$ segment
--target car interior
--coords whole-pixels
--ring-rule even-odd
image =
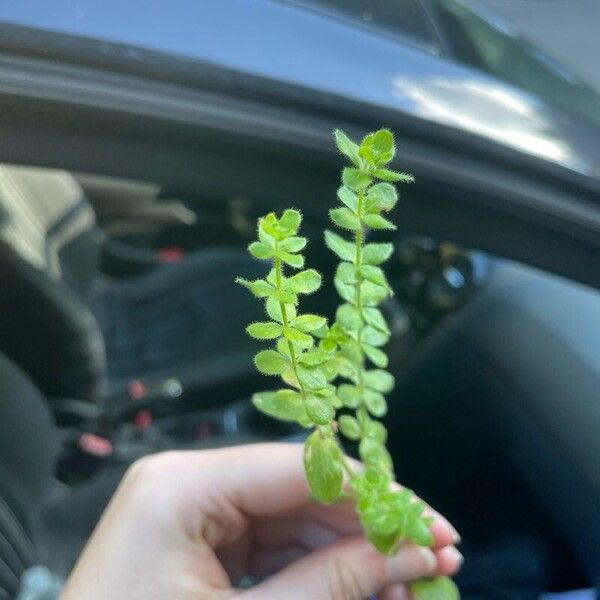
[[[246,336],[245,326],[263,316],[261,306],[234,279],[264,277],[264,266],[247,252],[259,216],[291,206],[302,211],[307,263],[323,274],[324,287],[306,299],[306,310],[333,318],[339,300],[332,282],[337,260],[322,241],[343,163],[330,135],[338,127],[356,139],[381,126],[393,130],[398,150],[393,167],[415,174],[416,184],[404,187],[392,217],[399,230],[373,235],[375,241],[393,241],[395,250],[385,270],[394,293],[382,306],[392,334],[386,349],[396,383],[384,421],[397,479],[447,516],[461,534],[465,563],[455,579],[464,600],[586,600],[594,596],[561,593],[600,589],[600,212],[599,98],[582,77],[524,39],[480,3],[457,0],[258,0],[203,2],[199,19],[189,18],[192,2],[174,1],[143,11],[130,2],[34,3],[5,3],[0,14],[0,600],[16,598],[31,567],[42,565],[60,589],[126,470],[139,458],[166,450],[211,448],[266,441],[302,442],[307,430],[263,415],[249,402],[253,393],[274,385],[255,369],[252,356],[262,345]],[[39,594],[17,600],[48,600]]]
[[[260,317],[260,307],[233,279],[260,277],[264,268],[245,251],[254,236],[256,217],[289,200],[277,190],[268,194],[254,181],[245,195],[196,186],[18,164],[0,165],[0,272],[2,276],[0,346],[0,600],[15,595],[22,571],[39,563],[66,577],[125,470],[139,457],[166,449],[207,448],[258,441],[303,440],[302,428],[265,418],[248,402],[252,393],[271,383],[255,371],[251,358],[258,345],[244,334],[245,325]],[[397,477],[450,517],[462,535],[465,566],[456,579],[464,598],[537,599],[544,592],[590,587],[600,582],[600,482],[598,464],[600,453],[600,353],[600,293],[591,287],[492,253],[483,242],[478,249],[404,222],[402,203],[395,216],[401,228],[389,237],[396,249],[388,274],[395,294],[382,305],[391,327],[390,368],[398,380],[385,421]],[[301,194],[296,206],[304,212],[303,232],[310,240],[307,259],[331,283],[336,261],[320,237],[327,222],[327,192],[334,189],[334,168],[330,185],[316,186],[312,202]],[[332,284],[306,302],[330,317],[337,302]],[[419,195],[416,186],[403,195]]]

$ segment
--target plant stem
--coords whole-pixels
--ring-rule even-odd
[[[341,456],[341,460],[344,471],[345,471],[349,478],[353,478],[356,475],[348,463],[345,456],[342,451]]]
[[[357,345],[361,355],[361,359],[358,371],[358,383],[361,393],[364,387],[363,377],[364,357],[362,351],[362,330],[364,323],[362,313],[362,304],[361,287],[362,279],[360,275],[355,276],[357,280],[356,285],[356,306],[360,316],[362,324],[357,333]],[[357,210],[359,222],[359,226],[355,233],[355,243],[356,249],[354,265],[358,270],[362,265],[362,222],[361,217],[364,192],[360,191],[358,194],[358,203]]]
[[[303,402],[306,403],[306,392],[303,385],[298,376],[298,365],[294,347],[290,340],[286,339],[292,365],[292,370],[298,382],[299,387]],[[282,287],[282,268],[281,259],[275,255],[274,263],[276,282],[276,288],[281,291]],[[279,304],[282,316],[282,322],[284,329],[288,327],[288,322],[285,304],[279,300]],[[278,246],[278,242],[275,242],[275,251],[277,254]]]

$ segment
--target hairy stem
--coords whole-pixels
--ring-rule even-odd
[[[352,469],[349,464],[344,453],[342,451],[341,456],[341,460],[343,468],[346,473],[350,479],[354,478],[356,474]]]
[[[306,391],[298,376],[298,366],[297,359],[293,345],[289,340],[286,339],[292,365],[293,372],[298,382],[299,387],[303,402],[306,403]],[[282,276],[283,278],[281,259],[276,256],[274,260],[274,264],[276,280],[276,288],[281,291],[282,288]],[[279,304],[282,316],[282,323],[284,328],[288,328],[288,320],[285,305],[281,300]],[[275,242],[275,250],[277,251],[278,242]]]
[[[364,196],[364,191],[358,192],[358,205],[357,210],[359,222],[359,226],[355,233],[355,245],[356,249],[354,265],[357,269],[361,267],[362,263],[362,252],[363,236],[361,215]],[[361,327],[357,330],[357,344],[360,352],[361,358],[358,371],[358,385],[362,393],[364,388],[363,375],[362,373],[364,365],[364,355],[362,351],[362,329],[364,325],[364,320]],[[361,285],[362,279],[360,275],[355,276],[357,280],[356,285],[356,306],[362,322],[362,308]]]

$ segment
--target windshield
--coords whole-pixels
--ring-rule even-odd
[[[469,65],[534,94],[553,106],[573,114],[583,116],[600,125],[600,101],[596,93],[556,60],[520,37],[514,30],[492,13],[484,10],[473,3],[467,4],[462,0],[298,0],[300,4],[318,9],[322,12],[368,26],[386,34],[391,35],[436,54],[441,54],[457,62]]]

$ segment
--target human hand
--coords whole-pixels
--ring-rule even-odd
[[[310,501],[303,470],[301,444],[263,444],[205,451],[169,452],[146,457],[133,465],[123,479],[66,584],[60,600],[222,599],[240,596],[240,600],[362,600],[377,592],[380,599],[397,600],[409,597],[403,583],[427,575],[456,573],[463,559],[454,546],[459,538],[446,519],[432,510],[434,545],[432,549],[405,544],[393,558],[381,556],[361,534],[361,530],[351,502],[325,506]],[[247,591],[233,587],[243,575],[272,576]]]

